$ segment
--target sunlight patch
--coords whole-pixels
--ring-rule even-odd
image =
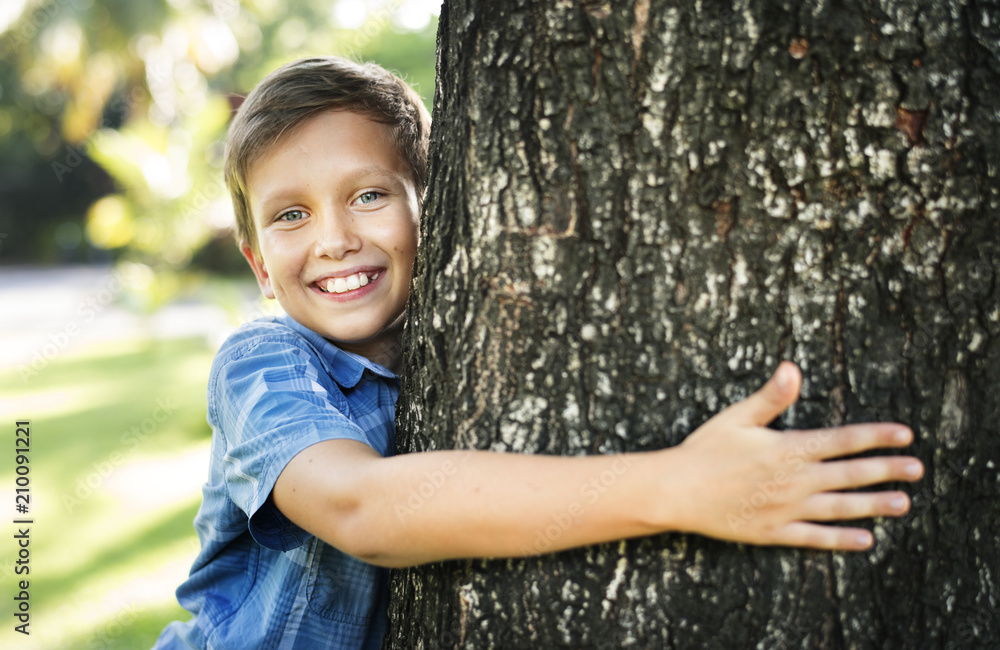
[[[46,419],[64,416],[93,408],[95,404],[95,400],[102,397],[102,391],[74,388],[67,389],[20,393],[9,397],[0,398],[0,418],[10,419],[21,418],[43,414]],[[96,405],[108,404],[118,399],[118,396],[104,396]]]
[[[8,29],[20,18],[27,4],[27,0],[6,0],[0,8],[0,35]]]
[[[208,463],[210,455],[210,445],[207,441],[184,451],[179,455],[140,459],[123,466],[107,479],[105,486],[109,493],[120,500],[127,512],[145,512],[189,501],[193,495],[198,495],[208,476]]]

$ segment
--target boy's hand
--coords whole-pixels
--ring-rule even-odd
[[[701,426],[676,449],[685,455],[683,478],[693,497],[686,503],[669,505],[680,518],[675,528],[722,539],[761,545],[782,545],[844,550],[862,550],[872,546],[872,534],[865,529],[823,525],[818,522],[901,515],[909,510],[909,498],[904,492],[839,492],[889,481],[915,481],[923,475],[923,466],[917,458],[898,456],[831,461],[835,458],[883,447],[902,447],[912,442],[912,432],[904,425],[887,423],[852,425],[818,430],[777,432],[765,426],[798,399],[802,376],[795,365],[784,361],[764,387],[745,400],[729,407]],[[675,494],[685,494],[685,490],[670,489]]]

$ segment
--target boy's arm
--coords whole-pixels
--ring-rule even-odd
[[[283,470],[272,493],[277,506],[292,522],[348,553],[379,566],[405,566],[452,558],[519,556],[668,531],[693,532],[722,539],[757,544],[859,550],[871,546],[872,535],[864,529],[810,523],[904,514],[910,499],[903,492],[837,492],[889,481],[914,481],[923,474],[918,459],[899,456],[833,461],[829,459],[882,447],[909,445],[913,434],[903,425],[880,423],[798,432],[778,432],[764,427],[798,398],[801,377],[794,365],[785,362],[759,392],[716,415],[676,447],[653,452],[579,457],[544,456],[471,451],[435,451],[384,458],[362,443],[342,439],[316,444],[299,453]]]

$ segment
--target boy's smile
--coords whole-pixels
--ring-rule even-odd
[[[248,195],[256,232],[259,252],[255,256],[247,245],[243,250],[266,297],[275,298],[290,317],[345,348],[391,367],[398,359],[398,338],[402,325],[418,235],[419,203],[413,179],[393,140],[390,127],[348,110],[329,110],[305,121],[252,164],[247,177]],[[392,359],[386,359],[386,350],[393,350]]]

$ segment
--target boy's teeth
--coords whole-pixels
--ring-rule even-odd
[[[348,276],[328,279],[324,287],[325,291],[329,293],[344,293],[367,285],[370,281],[368,277],[365,273],[361,273]],[[377,279],[378,273],[372,279]]]

